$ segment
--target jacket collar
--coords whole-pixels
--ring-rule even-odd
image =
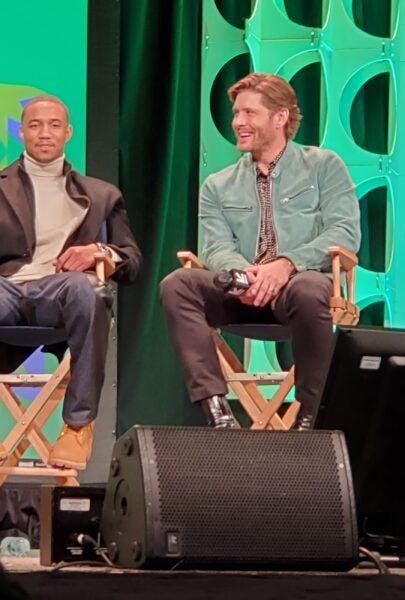
[[[24,166],[23,153],[19,158],[0,172],[0,189],[2,193],[19,220],[24,231],[27,241],[27,245],[30,249],[35,245],[34,207],[34,195],[31,181]],[[65,161],[63,167],[63,174],[67,176],[67,182],[71,177],[72,170],[70,162]]]
[[[28,248],[32,248],[35,242],[35,234],[33,213],[34,209],[34,201],[32,185],[22,163],[22,155],[20,159],[14,162],[10,165],[0,172],[0,189],[3,195],[20,222],[25,234]]]

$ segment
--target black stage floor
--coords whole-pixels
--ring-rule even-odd
[[[50,568],[40,567],[38,558],[3,558],[3,565],[11,582],[15,582],[25,590],[31,600],[71,600],[76,598],[86,600],[121,600],[125,599],[144,600],[174,600],[182,599],[203,600],[216,598],[238,600],[305,600],[309,599],[336,600],[402,600],[405,596],[405,569],[392,569],[390,574],[382,575],[373,569],[355,569],[347,573],[240,571],[134,571],[94,567],[71,567],[53,572]],[[8,596],[3,592],[0,596],[1,600],[16,600],[22,596]]]

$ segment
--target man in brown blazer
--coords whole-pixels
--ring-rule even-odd
[[[0,172],[0,325],[31,325],[65,327],[71,355],[71,378],[63,404],[64,426],[49,456],[49,464],[84,469],[91,452],[93,428],[104,378],[104,368],[112,303],[112,292],[109,286],[100,285],[95,274],[95,253],[106,252],[114,259],[115,270],[111,278],[120,283],[131,283],[135,280],[141,261],[141,255],[130,229],[122,195],[116,187],[101,180],[81,175],[73,170],[64,157],[65,144],[72,134],[67,108],[58,98],[51,96],[37,96],[27,103],[22,114],[20,136],[26,149],[19,159]],[[0,444],[0,460],[6,454]]]

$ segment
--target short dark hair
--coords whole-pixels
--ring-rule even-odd
[[[25,105],[22,111],[21,116],[21,123],[23,122],[25,115],[26,109],[30,106],[42,102],[49,102],[53,103],[58,104],[65,110],[67,122],[69,122],[69,111],[66,105],[57,97],[52,95],[43,94],[34,97],[29,100]]]

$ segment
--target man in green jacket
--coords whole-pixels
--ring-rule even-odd
[[[356,253],[360,244],[359,209],[353,184],[341,159],[333,152],[315,147],[298,146],[292,142],[302,118],[297,104],[295,92],[287,82],[278,76],[252,73],[233,85],[227,92],[233,104],[233,126],[238,148],[244,154],[237,163],[209,176],[202,186],[200,198],[200,216],[203,234],[202,258],[209,270],[179,269],[165,278],[161,284],[161,297],[173,343],[183,364],[190,398],[201,405],[213,427],[235,427],[236,423],[225,397],[227,388],[222,375],[209,329],[232,322],[275,322],[287,325],[291,331],[293,353],[296,369],[296,398],[302,403],[296,426],[301,430],[310,427],[319,388],[327,364],[332,336],[332,325],[328,302],[332,291],[330,258],[326,248],[331,245],[341,245]],[[229,297],[213,283],[216,273],[224,269],[244,269],[251,285],[247,291],[236,298]]]

